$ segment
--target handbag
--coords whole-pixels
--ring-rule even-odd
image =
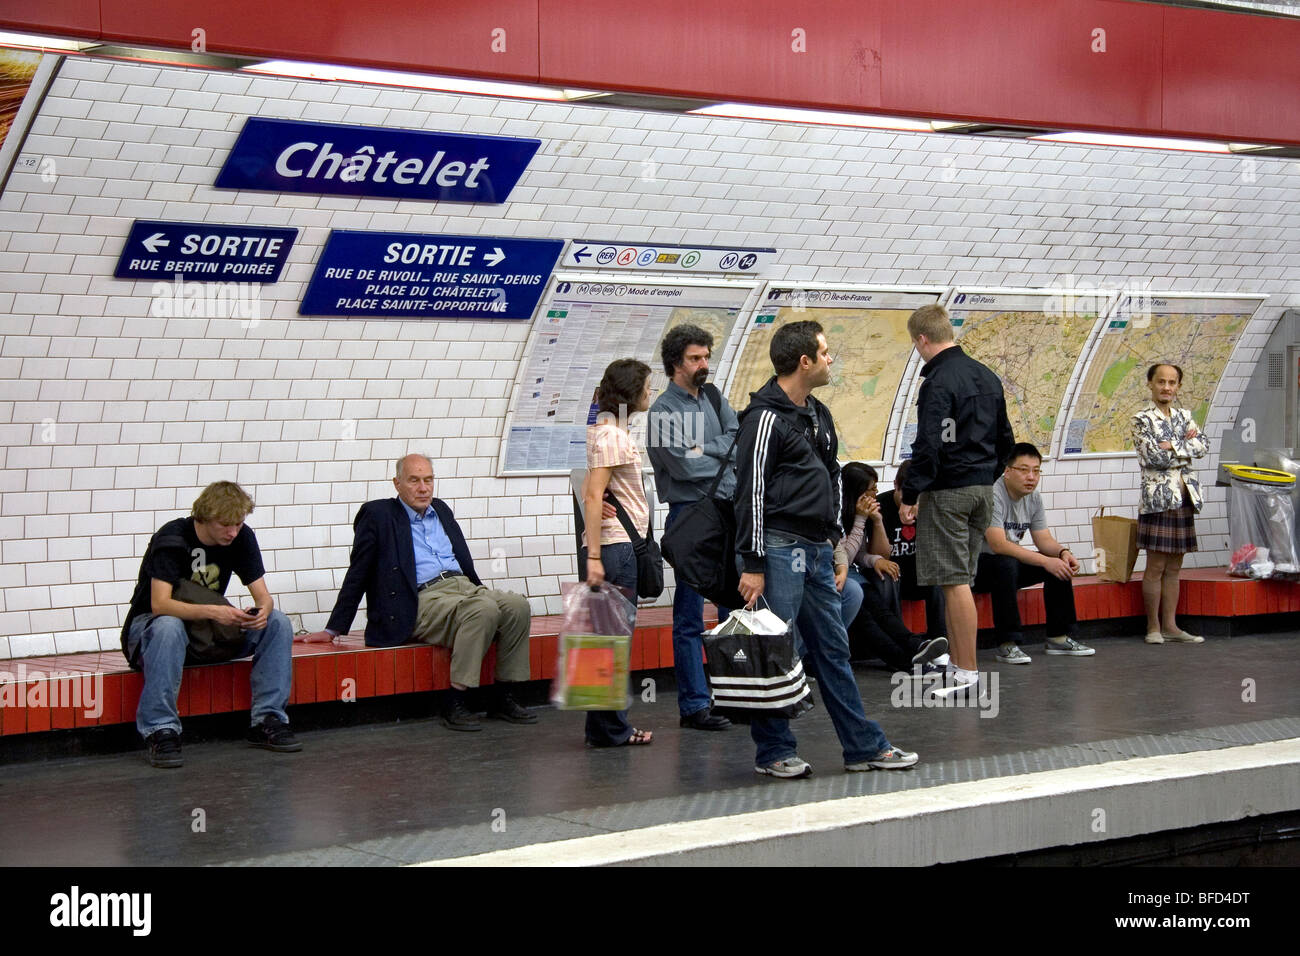
[[[194,663],[218,663],[232,660],[244,656],[242,652],[246,642],[242,629],[236,625],[222,624],[207,619],[185,621],[188,636],[187,661]],[[182,579],[173,586],[172,598],[183,603],[233,606],[224,596],[191,580]]]
[[[637,562],[637,597],[651,599],[659,597],[664,591],[663,558],[659,545],[653,540],[653,507],[648,508],[648,525],[646,537],[641,537],[633,526],[630,517],[617,498],[608,488],[604,497],[614,505],[617,517],[632,543]],[[581,543],[584,539],[585,524],[580,501],[574,496],[575,524],[579,545],[577,557],[579,574],[585,579],[585,571],[588,549],[586,545]]]
[[[814,708],[804,669],[795,649],[795,638],[792,623],[778,621],[783,627],[780,633],[755,633],[755,626],[761,627],[761,619],[756,612],[740,609],[733,612],[723,625],[703,637],[706,660],[706,671],[714,699],[713,712],[744,720],[756,717],[794,719]]]
[[[736,563],[736,520],[732,502],[714,497],[723,475],[731,463],[729,458],[724,460],[706,495],[683,510],[662,536],[662,554],[674,568],[677,582],[684,583],[706,599],[724,608],[743,608],[747,602],[739,594],[740,571]]]

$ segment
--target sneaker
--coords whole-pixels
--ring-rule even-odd
[[[1029,664],[1033,660],[1026,654],[1015,644],[1010,643],[1001,645],[996,655],[996,661],[1009,664]]]
[[[938,637],[933,639],[924,641],[919,646],[912,659],[913,665],[929,663],[948,652],[948,643],[946,637]]]
[[[453,690],[449,696],[449,700],[445,706],[440,718],[443,725],[452,730],[470,732],[481,731],[482,726],[475,715],[466,708],[463,698],[463,692],[457,693]]]
[[[846,764],[844,769],[848,772],[861,772],[873,769],[881,769],[885,770],[910,768],[918,762],[919,758],[916,753],[903,751],[899,748],[891,746],[890,748],[868,761],[852,764]]]
[[[282,753],[297,752],[302,751],[302,745],[287,725],[277,715],[267,715],[260,724],[253,725],[248,731],[247,739],[250,744],[256,747]]]
[[[978,674],[971,672],[974,676],[964,679],[958,677],[955,670],[949,669],[944,676],[942,685],[929,690],[930,694],[936,698],[945,699],[964,694],[979,693],[979,683]]]
[[[1047,655],[1084,656],[1091,656],[1095,654],[1095,648],[1085,645],[1068,636],[1059,642],[1049,638],[1045,643],[1045,651]]]
[[[180,736],[174,729],[161,729],[150,734],[145,740],[148,747],[148,759],[151,765],[156,768],[180,768],[183,764]]]
[[[755,766],[755,773],[782,778],[801,778],[811,776],[812,768],[807,762],[796,756],[788,758],[766,766]]]
[[[1190,634],[1180,630],[1174,633],[1166,632],[1162,634],[1164,641],[1174,643],[1180,643],[1197,644],[1205,642],[1203,637]]]

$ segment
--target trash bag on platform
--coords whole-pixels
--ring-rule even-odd
[[[1291,495],[1294,479],[1290,475],[1265,469],[1232,466],[1228,469],[1232,473],[1228,495],[1230,561],[1229,574],[1260,579],[1300,580],[1300,565],[1295,546],[1295,516]]]

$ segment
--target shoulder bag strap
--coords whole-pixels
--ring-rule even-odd
[[[713,408],[721,426],[721,393],[714,384],[706,383],[701,387]]]
[[[717,489],[728,466],[738,438],[738,429],[737,434],[727,452],[723,457],[721,465],[710,486],[706,496],[710,498],[715,497]],[[721,393],[713,383],[707,383],[701,387],[713,408],[721,427]]]
[[[613,492],[607,489],[605,497],[615,505],[617,518],[634,545],[639,543],[644,539],[633,526],[630,517]],[[649,523],[646,537],[653,541],[653,507],[648,506],[648,519]]]

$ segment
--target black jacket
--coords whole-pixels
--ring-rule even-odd
[[[416,621],[418,603],[414,551],[410,520],[398,498],[371,500],[360,508],[354,521],[354,538],[348,570],[326,628],[338,634],[348,634],[363,594],[367,602],[367,625],[364,639],[367,646],[391,647],[411,642]],[[431,503],[451,543],[455,557],[465,575],[476,585],[481,585],[463,535],[450,509],[441,499],[433,498]]]
[[[773,378],[751,396],[751,403],[741,414],[737,442],[737,486],[734,499],[737,524],[737,547],[746,573],[765,573],[764,531],[769,530],[791,533],[813,541],[838,540],[843,535],[839,523],[841,496],[840,468],[836,458],[838,444],[830,409],[810,395],[804,407],[795,406]]]
[[[1014,436],[1008,420],[1002,382],[990,369],[967,355],[958,345],[940,351],[920,370],[924,380],[918,394],[918,429],[912,448],[912,464],[903,487],[903,503],[915,504],[921,492],[993,484],[1014,444]]]

